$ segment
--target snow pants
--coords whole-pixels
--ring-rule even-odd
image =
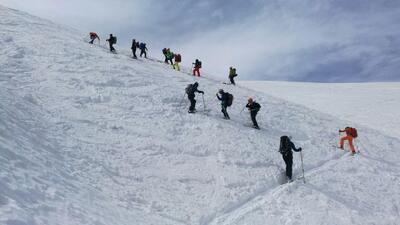
[[[144,57],[147,58],[147,54],[146,51],[141,49],[140,56],[141,58],[144,53]]]
[[[257,121],[256,120],[256,116],[258,112],[259,111],[250,111],[251,119],[253,123],[254,127],[259,127]]]
[[[175,62],[173,65],[173,69],[177,69],[175,70],[180,71],[180,69],[179,62]]]
[[[136,59],[137,58],[136,53],[136,49],[132,49],[133,57],[134,58]]]
[[[227,112],[227,106],[223,101],[221,104],[221,112],[225,115],[223,116],[227,119],[230,119],[229,114]]]
[[[111,52],[115,52],[115,47],[114,49],[113,44],[110,43],[109,45],[110,49]]]
[[[231,84],[235,85],[235,82],[233,77],[229,77]]]
[[[196,72],[197,74],[200,78],[200,68],[196,67],[195,67],[193,71],[193,76],[195,76]]]
[[[353,137],[349,135],[347,135],[345,136],[340,139],[340,143],[339,144],[340,148],[343,148],[344,144],[344,141],[347,140],[348,140],[350,148],[350,151],[351,149],[352,153],[355,153],[355,149],[353,143]]]
[[[188,95],[188,99],[190,100],[190,104],[189,111],[194,111],[195,109],[196,102],[195,97],[196,96]]]
[[[283,159],[286,165],[286,176],[290,179],[292,179],[292,171],[293,159],[293,155],[290,153],[286,154],[282,154]]]

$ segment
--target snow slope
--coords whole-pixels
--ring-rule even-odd
[[[134,224],[337,224],[397,224],[400,218],[400,166],[397,152],[400,140],[360,125],[360,137],[356,145],[362,153],[353,157],[332,147],[337,141],[337,129],[345,125],[346,121],[258,92],[252,92],[248,89],[230,86],[223,87],[235,95],[234,105],[229,109],[232,121],[223,120],[215,94],[222,84],[210,78],[197,78],[173,71],[169,66],[150,60],[134,60],[128,57],[129,52],[120,51],[117,56],[100,46],[91,46],[83,41],[84,34],[18,11],[0,7],[0,39],[3,46],[0,51],[0,224],[14,225],[73,224],[105,225]],[[277,150],[281,134],[292,135],[295,143],[303,148],[307,184],[297,181],[290,184],[278,185],[282,177],[283,162]],[[200,89],[205,91],[204,99],[210,112],[202,112],[203,106],[201,96],[197,96],[199,113],[187,114],[187,100],[180,104],[185,86],[195,80],[200,83]],[[262,131],[249,128],[250,120],[246,112],[240,113],[250,93],[263,106],[258,116]],[[300,175],[299,154],[295,154],[294,175]]]
[[[290,82],[258,81],[245,81],[240,84],[252,89],[308,107],[312,109],[332,115],[349,121],[349,124],[358,123],[378,130],[388,135],[395,137],[400,137],[400,82],[384,83],[314,83]]]

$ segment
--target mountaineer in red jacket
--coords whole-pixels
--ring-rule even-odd
[[[100,43],[100,39],[98,35],[96,34],[98,33],[92,32],[89,33],[91,41],[88,43],[93,44],[94,40],[97,39],[99,40],[99,44]]]

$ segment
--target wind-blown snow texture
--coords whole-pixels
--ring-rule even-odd
[[[357,144],[362,153],[353,157],[332,147],[337,141],[337,129],[347,124],[335,118],[261,93],[251,93],[249,89],[229,86],[223,87],[235,95],[234,105],[229,109],[232,120],[224,121],[214,94],[221,86],[220,82],[205,78],[194,78],[183,73],[174,72],[169,66],[154,61],[129,59],[127,51],[116,55],[99,46],[91,46],[82,40],[83,34],[21,12],[0,7],[0,40],[3,45],[0,51],[0,223],[9,225],[78,224],[108,225],[113,224],[366,224],[397,224],[400,218],[400,168],[398,152],[399,140],[371,129],[360,126]],[[296,182],[279,186],[284,162],[277,150],[281,134],[292,135],[296,144],[303,147],[307,183]],[[201,96],[197,96],[199,114],[186,114],[187,100],[180,106],[185,85],[198,80],[210,113],[201,113],[203,108]],[[262,106],[258,117],[262,131],[249,128],[250,121],[247,113],[240,113],[250,92]],[[294,172],[297,177],[300,172],[299,155],[295,154]]]

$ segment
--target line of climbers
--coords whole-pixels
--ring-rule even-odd
[[[224,119],[230,120],[230,117],[227,111],[228,107],[232,106],[234,96],[230,93],[226,92],[222,89],[220,89],[216,94],[217,99],[222,102],[221,103],[221,112],[223,113]],[[195,92],[200,93],[204,95],[203,91],[198,90],[199,83],[195,81],[195,83],[187,85],[185,89],[185,93],[187,96],[190,102],[190,106],[188,112],[189,113],[195,113],[196,111],[196,107]],[[262,106],[259,103],[255,102],[252,97],[249,97],[247,103],[241,112],[246,108],[249,110],[252,122],[253,122],[253,127],[256,129],[260,129],[257,122],[256,117],[256,116]]]
[[[180,63],[182,62],[182,58],[181,54],[177,53],[173,53],[169,48],[163,48],[162,52],[165,58],[164,62],[168,64],[170,63],[175,70],[180,71]],[[140,57],[144,57],[147,58],[147,50],[146,43],[142,42],[138,42],[134,39],[132,39],[131,49],[132,51],[132,58],[137,59],[136,52],[138,48],[140,51]],[[192,67],[192,72],[193,76],[197,76],[200,77],[200,70],[202,67],[202,63],[198,58],[192,63],[193,69]],[[117,52],[113,45],[117,43],[117,37],[112,34],[111,33],[106,41],[109,45],[110,52],[115,53]],[[228,76],[230,83],[223,83],[226,84],[230,84],[235,85],[234,78],[237,76],[236,69],[231,66],[229,69],[229,74]],[[100,38],[96,32],[90,32],[89,35],[90,41],[88,42],[92,45],[97,38],[100,45]]]
[[[294,144],[288,136],[281,136],[279,150],[286,165],[286,175],[288,180],[291,181],[292,179],[293,151],[301,152],[303,148],[296,148]],[[346,127],[342,130],[339,130],[339,135],[344,132],[346,135],[340,138],[339,145],[340,149],[344,150],[344,141],[348,141],[352,156],[357,152],[353,144],[353,140],[358,137],[356,128]],[[198,90],[199,83],[197,82],[188,85],[185,89],[185,94],[190,102],[188,113],[196,113],[196,106],[195,93],[201,93],[204,101],[204,91]],[[221,112],[223,113],[224,119],[230,119],[227,109],[232,105],[234,96],[230,93],[226,92],[222,89],[220,89],[216,94],[217,99],[221,102]],[[165,58],[164,62],[168,64],[170,63],[175,70],[180,71],[180,64],[182,61],[181,54],[177,53],[178,54],[173,53],[169,48],[163,48],[162,52]],[[261,108],[260,104],[254,101],[252,97],[248,97],[248,102],[243,108],[240,113],[246,108],[248,109],[253,124],[253,128],[260,129],[256,119],[257,114]],[[131,47],[133,58],[137,58],[135,49],[140,48],[140,57],[144,56],[147,59],[147,50],[146,43],[140,43],[133,39]],[[193,76],[197,76],[200,77],[200,69],[202,66],[202,62],[197,58],[193,64]],[[231,66],[229,69],[229,73],[228,77],[231,85],[235,85],[235,81],[234,78],[238,76],[235,68]],[[117,38],[110,33],[110,37],[105,41],[109,42],[110,51],[115,53],[116,49],[112,46],[117,43]],[[90,44],[93,44],[97,38],[100,44],[100,37],[94,32],[90,32]]]
[[[136,52],[137,48],[140,49],[140,57],[144,57],[147,58],[147,52],[148,50],[146,46],[146,43],[142,42],[136,42],[135,38],[134,40],[133,38],[131,48],[133,56],[133,58],[137,59]],[[116,53],[116,50],[113,45],[117,43],[117,37],[112,34],[110,34],[108,39],[105,41],[109,43],[109,46],[110,52],[115,53]],[[96,32],[90,32],[89,35],[90,39],[89,43],[94,45],[94,42],[97,38],[98,40],[100,45],[100,39]]]
[[[302,148],[296,148],[295,146],[288,136],[282,136],[280,142],[279,152],[281,153],[284,161],[286,165],[286,175],[288,180],[291,181],[292,180],[292,176],[293,154],[292,150],[298,152],[302,151]],[[220,90],[216,94],[217,99],[221,102],[221,111],[225,119],[229,120],[230,117],[227,111],[228,107],[232,105],[234,97],[231,93],[226,92],[222,89],[218,89]],[[345,132],[346,135],[340,138],[339,147],[340,149],[344,150],[344,141],[348,140],[352,156],[356,153],[353,143],[354,138],[358,137],[357,128],[347,127],[343,130],[339,130],[339,134]],[[196,113],[196,105],[195,94],[196,92],[204,95],[204,91],[198,90],[199,83],[197,82],[188,85],[185,89],[185,94],[187,95],[190,102],[188,113]],[[260,129],[256,120],[256,116],[262,106],[250,97],[249,96],[247,104],[243,108],[240,113],[246,108],[249,110],[251,119],[253,123],[253,128]]]

